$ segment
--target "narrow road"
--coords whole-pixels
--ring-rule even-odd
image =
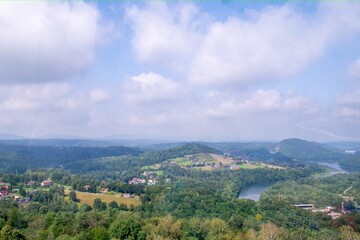
[[[348,191],[354,187],[352,186],[350,187],[343,192],[344,195],[347,191]]]

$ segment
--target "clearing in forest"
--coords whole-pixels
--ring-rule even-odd
[[[105,193],[107,194],[94,193],[82,192],[76,191],[76,196],[80,201],[81,204],[86,204],[92,206],[95,199],[98,198],[102,201],[108,204],[109,203],[113,201],[117,202],[119,204],[126,204],[129,208],[131,204],[132,205],[136,206],[140,205],[140,200],[138,196],[136,196],[133,198],[126,198],[122,195],[124,194],[116,193]],[[69,191],[65,190],[65,194],[69,195]]]

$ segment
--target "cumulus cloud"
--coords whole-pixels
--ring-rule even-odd
[[[247,10],[243,16],[231,16],[224,20],[214,20],[190,4],[167,5],[161,2],[147,5],[142,8],[134,6],[127,10],[127,15],[134,33],[132,37],[132,45],[138,59],[143,62],[164,64],[175,63],[182,63],[182,70],[187,73],[189,82],[197,84],[212,85],[242,84],[257,81],[265,81],[277,79],[283,79],[302,70],[321,56],[327,48],[339,40],[359,33],[360,9],[360,4],[353,2],[320,3],[315,13],[311,14],[302,12],[295,4],[287,4],[280,6],[271,6],[258,10]]]
[[[179,96],[180,92],[179,93],[180,87],[178,83],[172,80],[168,79],[161,75],[153,72],[149,72],[147,73],[143,73],[139,75],[131,77],[131,82],[127,84],[125,88],[128,96],[128,101],[135,103],[146,103],[162,101],[169,101]]]
[[[55,81],[73,76],[83,72],[94,60],[94,51],[100,40],[109,29],[109,25],[105,25],[101,23],[102,20],[99,12],[93,5],[79,1],[73,2],[66,1],[60,2],[26,2],[19,1],[15,2],[1,2],[0,15],[0,83],[22,83]]]
[[[2,3],[0,10],[0,132],[24,133],[29,132],[34,135],[59,133],[92,136],[103,136],[107,134],[124,134],[131,137],[176,138],[199,140],[278,139],[286,137],[298,137],[315,136],[320,139],[345,135],[356,136],[358,127],[354,127],[350,130],[342,129],[344,122],[358,126],[360,113],[359,92],[354,89],[341,95],[335,105],[326,109],[311,99],[311,95],[316,99],[334,97],[327,94],[326,89],[317,89],[321,84],[313,84],[308,81],[300,91],[296,91],[302,76],[292,77],[323,56],[334,57],[333,49],[344,50],[345,40],[359,34],[360,3],[352,2],[323,2],[311,5],[315,9],[305,10],[297,3],[293,3],[249,10],[230,16],[212,12],[212,16],[202,11],[203,4],[185,3],[146,2],[125,8],[124,37],[99,54],[101,60],[112,61],[95,65],[91,78],[91,86],[85,86],[87,77],[76,83],[57,81],[83,74],[95,60],[95,50],[108,28],[99,12],[107,7],[97,9],[92,3],[62,1],[57,2],[26,2]],[[351,76],[359,76],[359,59],[349,69]],[[129,43],[136,58],[121,55]],[[122,17],[111,11],[110,19],[115,21]],[[292,78],[278,86],[275,80]],[[321,92],[322,96],[316,98],[313,93]],[[97,79],[110,79],[105,84]],[[333,60],[343,65],[342,59]],[[336,86],[330,80],[329,87]],[[318,65],[327,65],[325,60]],[[121,65],[121,71],[115,69]]]
[[[93,128],[96,122],[96,127],[108,124],[110,112],[102,103],[108,100],[110,96],[106,90],[101,90],[97,88],[91,90],[81,89],[77,89],[72,85],[68,83],[55,83],[5,85],[0,88],[0,131],[6,132],[11,131],[19,134],[29,136],[64,133],[65,134],[74,134],[79,131],[89,132],[89,128]]]
[[[318,110],[316,104],[299,95],[291,94],[282,94],[275,90],[266,90],[260,89],[256,91],[248,93],[243,96],[227,96],[223,94],[211,94],[211,97],[206,99],[206,111],[209,116],[218,117],[236,117],[240,115],[253,115],[254,117],[259,114],[266,114],[270,112],[274,113],[274,111],[279,113],[284,112],[298,111],[300,113],[305,115],[314,113]]]
[[[194,60],[190,73],[190,81],[197,84],[211,84],[246,83],[256,80],[265,81],[284,78],[302,70],[310,63],[321,56],[326,48],[339,38],[350,35],[359,30],[359,26],[353,23],[360,21],[360,13],[359,4],[334,3],[319,6],[318,13],[311,17],[300,12],[293,6],[287,5],[276,7],[268,7],[259,12],[253,11],[248,12],[246,18],[232,17],[223,22],[217,21],[210,28]]]
[[[202,15],[195,5],[191,4],[174,4],[170,6],[163,2],[152,2],[141,8],[133,6],[127,9],[127,18],[130,22],[134,34],[131,41],[135,53],[138,60],[142,62],[150,62],[157,61],[167,66],[171,66],[177,69],[181,68],[181,64],[186,64],[185,60],[187,61],[194,53],[200,42],[207,18],[203,13]]]
[[[2,99],[0,106],[0,110],[5,111],[42,111],[46,110],[48,111],[61,110],[72,109],[76,108],[79,104],[79,99],[74,96],[74,92],[68,84],[62,83],[48,83],[43,85],[33,84],[24,84],[13,86],[6,87],[2,87],[1,93]]]

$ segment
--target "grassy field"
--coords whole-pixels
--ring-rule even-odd
[[[237,166],[241,169],[254,169],[261,168],[265,168],[265,167],[260,165],[250,164],[246,163],[248,164],[241,164]]]
[[[140,205],[140,201],[139,197],[131,198],[126,198],[121,195],[123,194],[106,194],[92,193],[82,192],[76,191],[76,197],[81,200],[80,201],[81,204],[87,204],[91,206],[92,206],[95,199],[97,198],[102,199],[100,200],[107,203],[107,204],[113,201],[117,202],[119,204],[125,204],[129,207],[131,205],[137,206]],[[65,194],[69,194],[69,190],[65,190]]]
[[[188,160],[184,157],[181,157],[177,158],[171,160],[177,163],[181,166],[184,167],[188,167],[192,165],[193,163],[189,160]]]
[[[241,169],[249,169],[264,168],[281,169],[285,169],[284,167],[276,166],[263,163],[245,163],[247,164],[242,164],[236,165]]]
[[[161,166],[161,164],[156,164],[148,166],[143,166],[142,169],[145,170],[158,170]]]
[[[211,154],[211,157],[217,161],[218,162],[225,166],[234,164],[234,160],[232,158],[216,154]]]
[[[160,170],[156,171],[151,171],[154,173],[158,176],[163,176],[164,174],[164,172]]]
[[[216,164],[216,160],[215,162],[214,159],[212,155],[212,154],[203,153],[201,154],[202,153],[195,155],[197,158],[199,162],[210,163],[210,164],[212,163]]]
[[[197,158],[197,162],[202,162],[206,164],[216,164],[216,160],[215,162],[213,158],[210,154],[195,154],[191,156],[193,156]],[[177,163],[181,166],[184,167],[191,167],[194,163],[190,160],[189,160],[185,157],[180,157],[178,158],[172,159],[172,161]]]

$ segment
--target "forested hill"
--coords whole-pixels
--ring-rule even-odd
[[[352,170],[360,170],[360,142],[339,142],[326,144],[294,138],[288,138],[277,143],[267,142],[251,142],[245,143],[233,142],[211,143],[203,143],[208,146],[222,151],[226,154],[251,160],[265,162],[263,161],[280,163],[287,165],[302,164],[308,162],[337,162],[342,166]],[[356,152],[352,154],[346,154],[344,150],[352,150]]]
[[[339,159],[339,154],[341,154],[339,150],[324,144],[319,143],[295,138],[290,139],[286,139],[280,142],[274,146],[271,150],[272,152],[276,152],[280,153],[285,156],[295,159],[306,161],[320,161],[318,160],[327,161],[331,161]]]
[[[125,163],[129,164],[130,159],[135,163],[132,163],[139,166],[151,163],[158,163],[172,158],[181,157],[188,154],[205,153],[211,153],[222,154],[221,151],[216,150],[207,146],[195,143],[187,143],[180,146],[160,151],[145,151],[138,148],[133,148],[120,146],[112,147],[97,147],[53,146],[35,146],[13,145],[0,144],[0,173],[21,173],[25,171],[29,168],[35,168],[58,167],[63,166],[69,168],[69,166],[75,166],[73,163],[78,167],[85,165],[92,161],[97,161],[102,158],[107,157],[129,156],[125,159]],[[104,163],[102,161],[98,167],[103,167]]]
[[[136,156],[144,152],[136,148],[122,147],[121,146],[115,147],[66,147],[42,146],[8,145],[2,144],[0,147],[0,173],[10,172],[23,172],[27,170],[27,168],[52,167],[59,167],[59,166],[70,162],[90,159],[111,156],[132,155]]]
[[[0,145],[13,145],[36,146],[61,146],[72,147],[76,146],[81,147],[106,147],[115,146],[138,147],[145,147],[149,145],[154,145],[163,143],[163,141],[158,140],[134,139],[136,140],[116,139],[75,139],[77,138],[71,139],[54,138],[44,139],[23,139],[8,138],[4,135],[0,135]]]
[[[127,172],[136,172],[141,171],[141,167],[155,164],[163,162],[174,158],[183,157],[186,155],[201,153],[207,153],[222,154],[222,152],[206,146],[196,143],[186,143],[186,144],[168,149],[159,151],[149,151],[137,156],[113,157],[105,157],[85,160],[72,162],[64,165],[65,169],[75,172],[79,172],[84,173],[84,172],[105,171],[117,171],[121,172],[125,169],[127,169]]]
[[[187,143],[180,146],[178,146],[164,151],[167,152],[177,154],[181,153],[182,156],[189,154],[203,153],[207,153],[222,154],[222,152],[220,151],[202,144],[196,143]]]
[[[82,165],[90,166],[89,162],[93,163],[91,169],[104,167],[104,160],[109,163],[110,159],[102,159],[108,157],[115,157],[126,156],[126,158],[122,158],[120,166],[116,166],[117,169],[125,163],[138,167],[151,164],[160,163],[169,159],[180,157],[191,154],[204,153],[227,154],[255,161],[264,161],[281,163],[288,165],[297,164],[310,161],[315,162],[323,161],[328,162],[339,162],[339,164],[348,168],[353,168],[360,169],[360,161],[359,154],[345,154],[343,149],[339,149],[324,144],[293,138],[291,139],[286,139],[278,143],[263,142],[247,143],[166,143],[157,148],[145,147],[148,146],[153,146],[153,144],[143,145],[137,147],[109,146],[105,143],[100,141],[98,146],[93,146],[97,142],[90,140],[44,140],[34,141],[39,145],[25,145],[27,140],[4,140],[0,141],[0,173],[23,172],[28,168],[51,167],[60,167],[61,165],[67,168],[76,166],[83,170]],[[42,145],[47,143],[51,145]],[[116,164],[111,160],[112,164]]]

